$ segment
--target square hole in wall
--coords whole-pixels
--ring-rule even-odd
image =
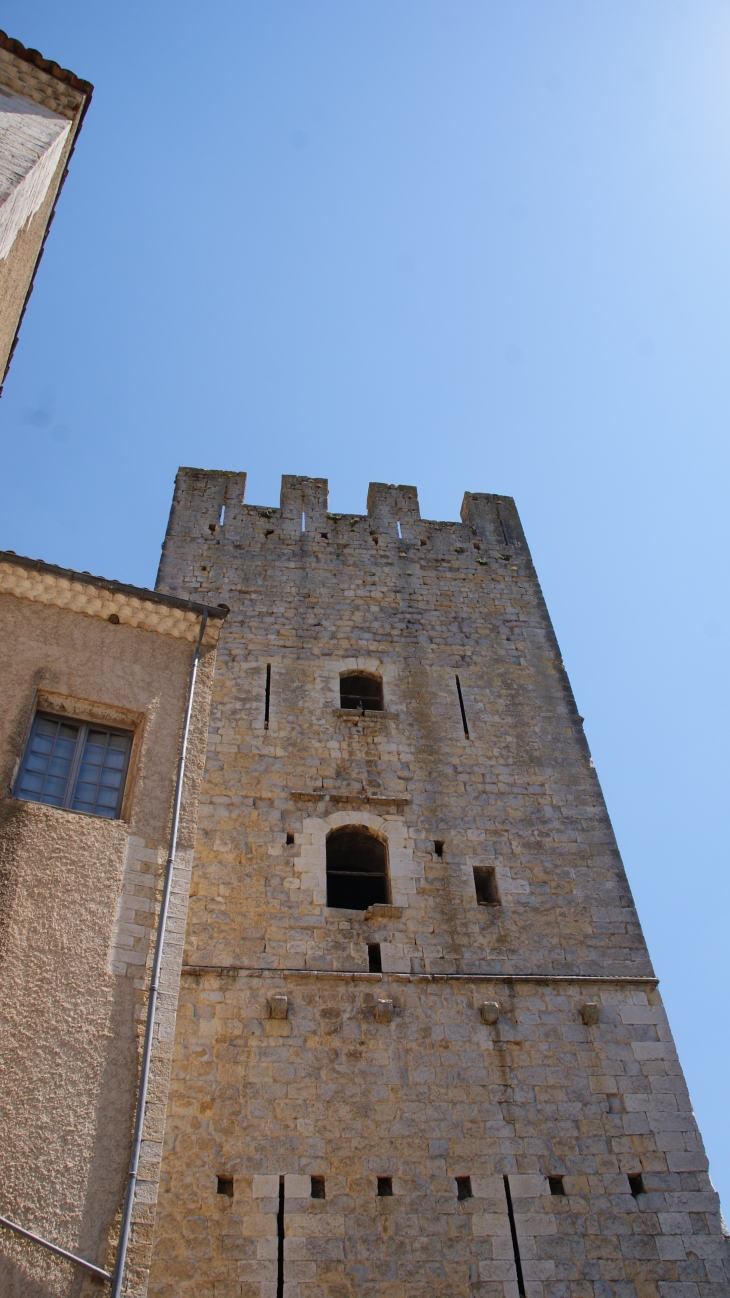
[[[234,1195],[234,1183],[232,1177],[218,1176],[217,1179],[217,1194],[226,1196],[232,1198]]]
[[[380,944],[372,943],[368,945],[368,964],[369,972],[382,973],[382,961]]]
[[[483,906],[500,904],[500,898],[497,885],[496,872],[495,867],[474,866],[473,871],[476,894],[478,904]]]
[[[645,1193],[642,1174],[638,1173],[633,1175],[628,1176],[629,1185],[632,1196],[636,1198],[641,1194]]]
[[[393,1194],[392,1177],[388,1176],[377,1176],[377,1195],[380,1197],[391,1197]]]
[[[311,1178],[311,1197],[314,1199],[326,1199],[325,1180],[324,1176],[313,1176]]]
[[[295,840],[294,838],[294,834],[290,832],[286,832],[286,845],[293,845]]]
[[[557,1175],[555,1176],[548,1176],[549,1187],[551,1195],[556,1196],[565,1196],[563,1176]]]
[[[471,1182],[470,1176],[460,1176],[455,1178],[457,1189],[457,1197],[460,1202],[473,1197]]]
[[[443,854],[445,843],[443,840],[434,840],[434,851],[435,855],[439,858],[443,858]]]
[[[624,1112],[624,1104],[621,1096],[617,1094],[607,1094],[608,1109],[610,1114],[620,1114]]]

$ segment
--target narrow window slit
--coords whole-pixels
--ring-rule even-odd
[[[382,973],[382,965],[381,948],[379,943],[372,943],[367,946],[368,954],[368,962],[369,972],[378,973]]]
[[[285,1222],[284,1218],[285,1208],[285,1177],[280,1175],[277,1220],[277,1238],[278,1242],[277,1259],[277,1298],[284,1298],[284,1254]]]
[[[495,506],[497,519],[504,539],[505,545],[509,548],[510,542],[501,514],[499,506]]]
[[[552,1196],[565,1196],[565,1189],[562,1175],[556,1176],[548,1176],[549,1189]]]
[[[234,1183],[232,1177],[218,1176],[217,1179],[217,1194],[226,1196],[230,1198],[234,1197]]]
[[[456,674],[455,679],[461,713],[463,726],[465,737],[469,738],[469,731],[459,676]]]
[[[265,702],[265,707],[264,728],[269,729],[270,711],[271,672],[271,664],[267,664],[266,669]]]
[[[508,1176],[503,1176],[508,1214],[516,1271],[519,1298],[526,1298],[525,1288],[514,1212]]]
[[[377,1176],[377,1193],[378,1197],[392,1197],[393,1193],[392,1182],[392,1177],[388,1176]]]
[[[462,1201],[473,1197],[471,1181],[470,1176],[455,1177],[457,1189],[457,1200]]]
[[[325,1177],[312,1175],[311,1178],[311,1197],[314,1199],[326,1199]]]
[[[294,844],[295,839],[294,838],[294,834],[290,832],[286,832],[286,845],[290,846]]]
[[[399,539],[402,539],[402,535],[401,524],[399,520],[397,522],[397,531]]]
[[[443,840],[434,840],[434,851],[435,855],[439,858],[443,858],[443,853],[445,844]]]
[[[306,531],[306,516],[305,512],[302,512],[301,517],[301,531],[304,532]]]
[[[219,520],[219,525],[223,527],[225,520],[226,507],[223,503],[221,510]]]
[[[645,1193],[642,1174],[638,1172],[638,1174],[628,1176],[629,1185],[632,1196],[636,1198],[641,1194]]]

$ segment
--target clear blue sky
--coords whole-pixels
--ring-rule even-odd
[[[178,464],[249,470],[248,502],[277,505],[281,472],[328,476],[333,510],[364,512],[369,479],[417,484],[425,517],[456,518],[464,489],[513,494],[521,512],[629,873],[719,1187],[730,1206],[728,927],[728,460],[730,284],[730,6],[708,0],[213,0],[209,3],[5,0],[1,25],[11,34],[95,83],[96,91],[64,191],[0,409],[2,455],[0,547],[151,586]]]

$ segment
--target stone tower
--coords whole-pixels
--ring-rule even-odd
[[[158,1298],[709,1298],[729,1293],[727,1242],[703,1149],[595,771],[514,504],[504,496],[466,493],[460,523],[423,521],[414,487],[370,484],[367,516],[328,514],[326,480],[284,476],[279,509],[244,505],[245,474],[184,469],[179,472],[159,576],[159,590],[231,609],[220,643],[190,907],[149,1291]]]

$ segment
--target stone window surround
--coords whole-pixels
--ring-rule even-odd
[[[407,826],[402,818],[394,816],[381,816],[359,808],[352,811],[337,811],[325,817],[308,817],[303,820],[302,844],[300,854],[292,863],[299,876],[302,888],[312,889],[314,903],[326,906],[327,889],[326,874],[326,837],[334,829],[349,825],[362,827],[371,831],[385,843],[388,857],[389,877],[392,906],[408,906],[409,896],[415,894],[416,880],[422,876],[422,868],[414,859]],[[402,943],[380,942],[383,972],[409,972],[411,952]]]

